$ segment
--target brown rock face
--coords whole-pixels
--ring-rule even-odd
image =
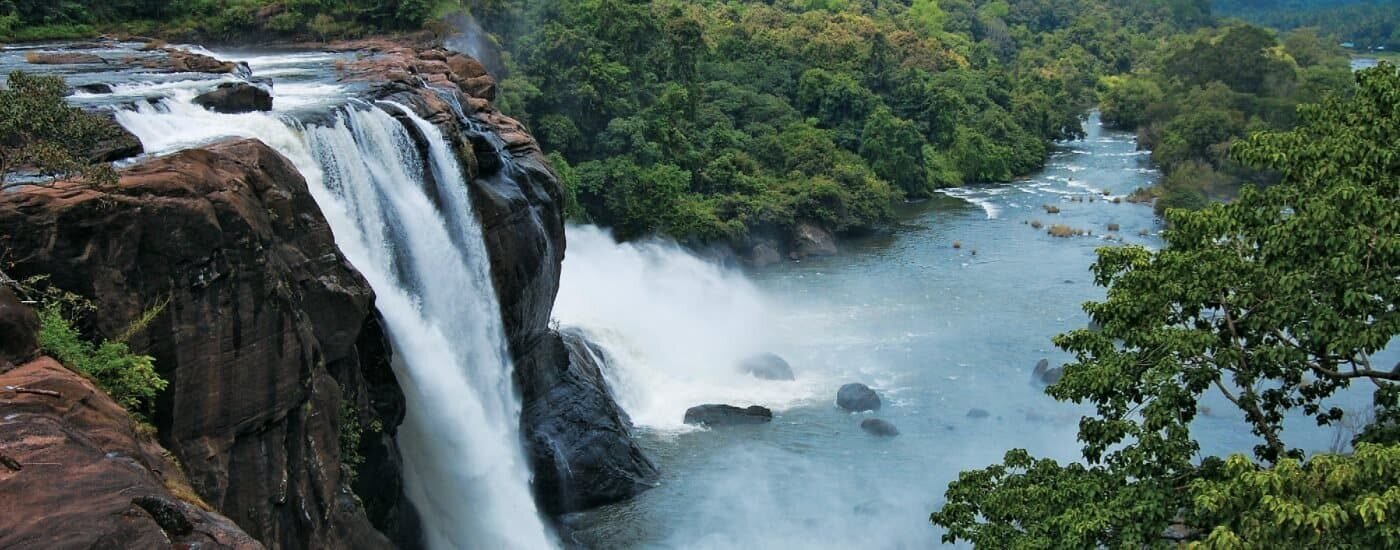
[[[18,297],[8,288],[4,286],[3,275],[0,275],[0,374],[16,365],[26,362],[36,353],[38,346],[37,335],[40,327],[38,318],[30,308],[21,303]]]
[[[108,62],[101,57],[90,53],[72,52],[29,52],[25,57],[27,62],[33,64],[55,65],[78,64],[105,64]]]
[[[160,445],[136,433],[126,411],[89,382],[46,356],[0,375],[0,387],[15,386],[59,395],[1,392],[4,400],[0,408],[6,420],[0,424],[0,453],[14,462],[0,467],[0,498],[7,512],[0,516],[0,548],[189,548],[258,549],[264,548],[225,517],[180,499],[191,494],[178,466],[166,458]]]
[[[159,399],[155,421],[162,441],[184,465],[195,490],[215,509],[226,514],[253,537],[273,548],[370,548],[390,546],[388,539],[374,528],[347,485],[340,449],[341,423],[357,423],[364,434],[358,452],[367,458],[362,470],[376,472],[387,500],[377,510],[381,525],[399,525],[409,512],[401,505],[393,432],[402,420],[402,396],[389,369],[368,286],[337,251],[329,229],[300,175],[286,159],[255,140],[228,141],[146,162],[127,170],[115,190],[28,188],[0,196],[0,235],[6,235],[15,278],[47,273],[55,285],[93,299],[99,313],[87,321],[99,335],[116,335],[147,308],[168,301],[164,312],[130,342],[135,350],[154,356],[159,371],[171,384]]]

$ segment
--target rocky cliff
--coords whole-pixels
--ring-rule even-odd
[[[130,345],[151,356],[170,386],[161,396],[154,419],[160,442],[182,463],[195,493],[257,540],[272,548],[417,547],[417,517],[403,494],[395,432],[404,415],[403,398],[389,364],[390,352],[374,311],[372,290],[337,250],[328,227],[303,180],[287,160],[256,140],[230,140],[146,161],[125,170],[117,187],[100,190],[68,185],[0,194],[0,248],[14,278],[48,275],[53,285],[92,299],[97,309],[85,322],[89,334],[112,336],[156,303],[167,307]],[[522,434],[536,477],[534,489],[544,511],[560,513],[624,499],[652,485],[657,470],[631,439],[631,424],[608,392],[595,352],[578,336],[563,337],[548,326],[565,249],[560,185],[526,128],[494,109],[495,81],[476,60],[447,51],[378,43],[354,45],[376,51],[342,68],[342,78],[370,82],[370,99],[389,99],[409,106],[444,132],[461,159],[490,254],[491,270],[523,400]]]
[[[626,499],[654,485],[658,470],[633,441],[630,421],[613,399],[595,357],[581,335],[560,335],[549,326],[565,249],[563,209],[560,185],[537,143],[522,125],[493,108],[497,85],[481,62],[447,50],[388,46],[378,54],[343,68],[344,78],[375,82],[374,97],[408,105],[451,139],[468,177],[471,195],[491,257],[493,283],[497,291],[522,400],[522,435],[535,477],[533,488],[542,509],[551,514],[574,511]]]
[[[38,357],[38,318],[7,288],[0,286],[0,393],[4,400],[5,419],[0,422],[0,494],[9,512],[0,516],[0,548],[168,547],[173,546],[250,550],[264,547],[223,516],[211,510],[195,496],[181,470],[150,437],[141,433],[123,408],[87,380],[48,357]]]
[[[399,496],[393,430],[401,421],[402,399],[388,366],[368,286],[341,256],[305,182],[288,161],[258,141],[227,141],[146,162],[125,171],[116,187],[101,190],[60,184],[54,188],[29,187],[0,196],[0,236],[15,279],[46,274],[55,286],[90,298],[97,308],[87,321],[93,333],[114,336],[151,306],[166,302],[164,312],[129,342],[135,350],[154,356],[159,372],[170,382],[153,417],[161,441],[183,465],[195,492],[258,540],[277,548],[388,547],[391,543],[371,522],[349,486],[340,443],[342,430],[362,430],[363,471],[374,472],[376,496],[390,496],[374,510],[380,527],[392,534],[408,515]]]

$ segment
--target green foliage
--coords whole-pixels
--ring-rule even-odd
[[[1257,133],[1233,146],[1232,157],[1245,165],[1282,174],[1279,183],[1263,189],[1246,187],[1237,200],[1192,211],[1171,209],[1165,247],[1156,253],[1134,246],[1101,249],[1093,270],[1097,284],[1108,288],[1105,300],[1084,305],[1099,330],[1079,330],[1057,336],[1055,344],[1076,357],[1047,392],[1057,399],[1094,405],[1095,415],[1081,419],[1079,433],[1087,466],[1034,460],[1019,451],[1008,455],[1005,464],[963,474],[949,489],[947,505],[930,519],[946,528],[945,541],[965,540],[997,547],[1140,546],[1165,543],[1156,536],[1184,509],[1190,526],[1208,535],[1204,545],[1227,547],[1386,547],[1395,545],[1394,515],[1400,496],[1396,488],[1395,410],[1400,371],[1370,360],[1399,334],[1400,260],[1400,127],[1400,71],[1390,64],[1357,74],[1358,91],[1301,108],[1299,126],[1291,131]],[[1355,380],[1377,386],[1375,421],[1362,432],[1355,456],[1317,457],[1303,466],[1301,450],[1289,446],[1282,433],[1283,418],[1301,412],[1326,425],[1343,419],[1344,413],[1325,402]],[[1200,446],[1189,430],[1203,392],[1221,391],[1260,441],[1253,454],[1267,469],[1246,458],[1196,460]]]
[[[1318,455],[1305,462],[1286,458],[1270,468],[1262,469],[1247,457],[1236,455],[1227,459],[1222,474],[1192,481],[1190,488],[1194,524],[1214,526],[1199,546],[1212,549],[1305,547],[1310,548],[1393,548],[1400,544],[1400,466],[1400,446],[1362,443],[1349,455]]]
[[[342,398],[338,416],[339,432],[339,453],[343,475],[345,476],[344,485],[352,485],[358,474],[359,467],[363,465],[364,458],[360,451],[361,442],[363,431],[355,404],[350,399]]]
[[[38,312],[41,323],[39,338],[41,349],[67,367],[88,378],[137,418],[144,420],[152,413],[156,397],[169,384],[155,371],[153,358],[131,352],[125,342],[118,340],[107,340],[95,345],[87,340],[74,328],[70,318],[91,307],[75,295],[50,295]],[[129,335],[141,330],[165,308],[162,303],[144,314],[125,331]]]
[[[1400,51],[1400,11],[1396,11],[1394,2],[1389,0],[1287,0],[1283,1],[1241,0],[1217,0],[1216,5],[1224,13],[1264,26],[1286,30],[1305,28],[1316,28],[1337,42],[1353,42],[1358,49],[1386,48]]]
[[[30,75],[16,70],[9,75],[6,88],[0,89],[0,189],[34,183],[48,183],[59,177],[82,180],[93,185],[115,184],[116,175],[108,163],[90,163],[86,153],[101,140],[114,137],[118,129],[79,109],[67,105],[63,98],[67,88],[62,78]],[[38,171],[42,179],[17,181],[9,179],[10,171],[29,168]]]
[[[563,1],[477,0],[468,7],[508,53],[511,75],[501,86],[509,114],[526,119],[547,150],[559,152],[572,170],[581,213],[571,217],[614,226],[622,239],[662,233],[684,240],[741,240],[756,230],[780,230],[811,220],[838,231],[886,224],[897,200],[930,196],[934,188],[978,181],[1005,181],[1041,167],[1053,140],[1081,136],[1080,115],[1093,104],[1099,75],[1128,68],[1151,49],[1151,42],[1131,39],[1143,32],[1171,33],[1177,23],[1156,1],[1094,2],[1094,10],[1069,0],[972,3],[928,0],[880,3],[821,0],[682,2],[678,0],[613,0]],[[1027,15],[1048,9],[1043,18]]]

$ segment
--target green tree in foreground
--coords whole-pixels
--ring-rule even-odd
[[[946,505],[930,519],[946,529],[945,542],[961,540],[992,548],[1137,547],[1169,544],[1162,531],[1179,521],[1206,547],[1392,547],[1400,541],[1400,497],[1394,404],[1400,369],[1371,362],[1400,332],[1400,144],[1400,74],[1392,64],[1358,73],[1356,94],[1300,108],[1300,123],[1294,131],[1257,134],[1235,145],[1231,155],[1241,163],[1282,173],[1281,183],[1262,190],[1247,187],[1238,200],[1194,212],[1172,210],[1164,249],[1154,253],[1139,247],[1104,248],[1092,270],[1108,298],[1084,306],[1101,331],[1079,330],[1056,337],[1056,345],[1076,355],[1061,380],[1046,391],[1059,400],[1094,404],[1097,413],[1079,422],[1085,464],[1061,465],[1014,449],[1001,464],[963,474],[949,486]],[[1354,454],[1315,456],[1308,460],[1282,438],[1284,417],[1301,410],[1323,425],[1341,420],[1344,413],[1324,401],[1355,381],[1376,387],[1376,421],[1364,431]],[[1221,391],[1260,440],[1253,457],[1203,458],[1190,429],[1202,394]]]
[[[32,181],[11,181],[10,171],[24,168],[37,170],[44,183],[60,177],[82,180],[93,185],[110,184],[116,182],[116,174],[107,163],[91,163],[86,155],[99,141],[113,137],[114,128],[80,109],[67,105],[63,98],[67,88],[60,77],[30,75],[16,70],[9,75],[7,87],[0,89],[0,190],[36,182]]]

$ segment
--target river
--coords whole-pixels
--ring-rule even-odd
[[[583,326],[613,352],[614,385],[664,472],[661,485],[631,501],[565,519],[565,536],[574,543],[596,548],[923,548],[938,544],[940,533],[927,519],[958,472],[998,461],[1013,446],[1063,461],[1078,459],[1077,420],[1088,408],[1055,402],[1032,382],[1032,368],[1041,357],[1058,364],[1069,358],[1050,343],[1053,335],[1087,325],[1080,304],[1103,296],[1088,272],[1096,248],[1124,242],[1157,248],[1162,225],[1148,205],[1114,201],[1160,177],[1131,134],[1102,129],[1095,115],[1086,120],[1086,139],[1060,144],[1043,171],[1015,183],[966,187],[905,209],[894,232],[844,243],[841,255],[743,273],[711,266],[665,243],[616,246],[597,228],[572,228],[557,314],[563,323]],[[1194,428],[1207,453],[1242,452],[1257,443],[1222,398],[1210,395]],[[774,407],[775,419],[768,424],[699,431],[680,424],[684,409],[704,402]],[[797,382],[763,382],[734,371],[734,361],[757,351],[775,351],[792,362]],[[877,390],[886,404],[877,414],[847,414],[834,406],[835,390],[846,382],[864,382]],[[1289,423],[1290,440],[1312,452],[1331,449],[1337,430],[1311,428],[1306,418]],[[871,415],[895,423],[902,435],[876,439],[858,426]],[[1036,221],[1087,230],[1091,235],[1058,239],[1030,225]],[[1359,411],[1370,397],[1360,393],[1343,401]],[[988,412],[982,419],[968,416],[974,408]]]

